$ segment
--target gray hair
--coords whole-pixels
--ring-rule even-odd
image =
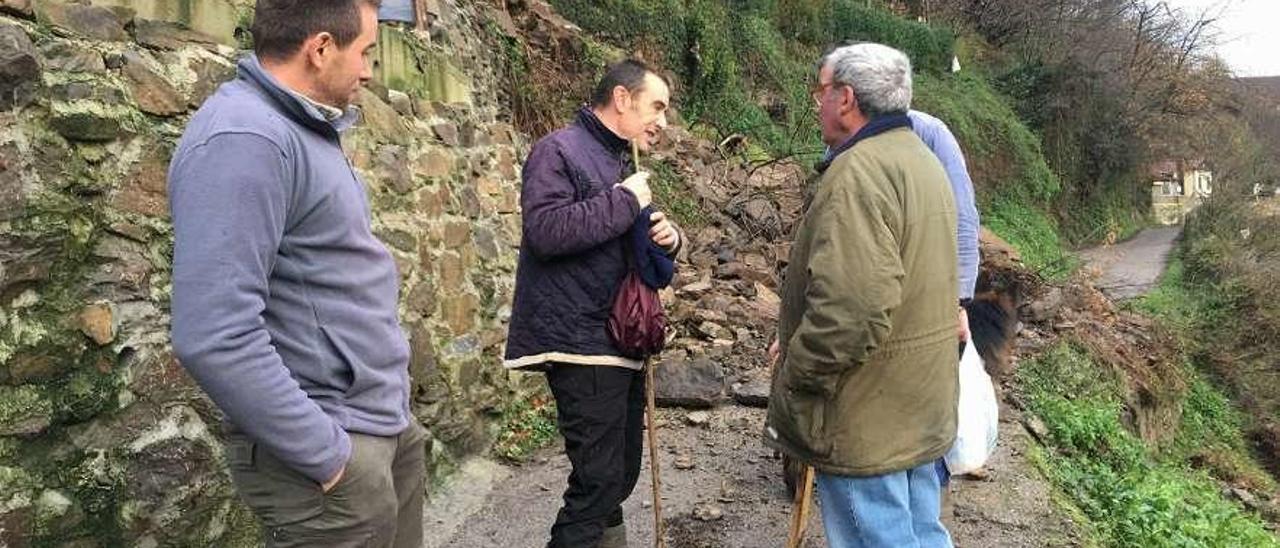
[[[848,85],[854,90],[860,109],[870,120],[888,114],[905,114],[910,107],[912,98],[912,71],[910,61],[904,53],[896,49],[876,43],[859,43],[838,48],[823,56],[820,67],[831,67],[833,74],[833,82]]]

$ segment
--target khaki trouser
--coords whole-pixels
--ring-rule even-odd
[[[233,482],[242,499],[262,521],[267,548],[320,547],[364,548],[420,548],[423,543],[423,514],[425,467],[425,430],[414,420],[409,428],[394,438],[351,433],[352,453],[342,479],[327,494],[312,480],[289,468],[256,443],[242,435],[232,435],[227,444],[227,458]]]

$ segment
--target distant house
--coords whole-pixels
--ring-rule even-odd
[[[440,13],[439,0],[382,0],[378,14],[379,20],[384,23],[398,23],[422,29],[429,29],[435,21],[439,19]]]
[[[416,24],[417,20],[415,12],[415,6],[413,0],[383,0],[379,9],[379,20],[385,22],[391,21]]]
[[[1151,164],[1149,171],[1152,189],[1153,214],[1160,223],[1169,225],[1181,223],[1186,214],[1198,206],[1203,199],[1211,195],[1213,190],[1213,174],[1207,162],[1202,159],[1185,160],[1181,159],[1166,159]]]

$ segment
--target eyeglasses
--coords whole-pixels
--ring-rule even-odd
[[[822,99],[828,89],[838,86],[848,85],[838,82],[829,82],[827,83],[818,83],[811,87],[811,95],[815,103],[816,104],[821,105]]]

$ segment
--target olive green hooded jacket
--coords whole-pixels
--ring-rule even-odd
[[[767,444],[825,473],[852,476],[874,476],[910,469],[938,459],[951,447],[955,439],[958,385],[956,211],[948,179],[937,159],[910,129],[903,126],[863,139],[837,156],[821,176],[797,230],[783,287],[778,333],[782,354],[774,376],[765,434]]]

